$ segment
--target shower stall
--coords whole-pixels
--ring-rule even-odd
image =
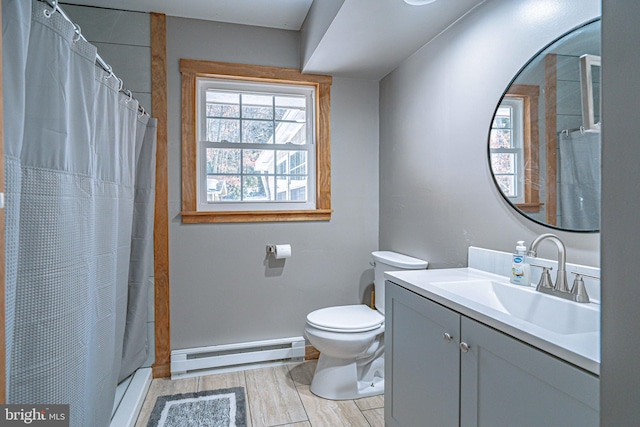
[[[148,357],[147,327],[148,279],[153,273],[152,247],[155,170],[156,120],[150,117],[112,69],[55,0],[2,0],[3,50],[3,80],[6,201],[5,298],[7,403],[69,405],[71,427],[107,427],[111,420],[117,384],[135,373]],[[129,380],[129,388],[150,382],[149,371],[141,371]]]

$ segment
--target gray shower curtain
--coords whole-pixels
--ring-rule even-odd
[[[119,82],[95,64],[96,47],[77,38],[73,26],[58,14],[49,15],[50,5],[36,0],[3,0],[3,77],[5,120],[6,233],[6,278],[7,394],[9,403],[34,404],[71,404],[70,422],[73,427],[103,427],[109,424],[115,389],[121,370],[129,370],[146,352],[146,337],[124,332],[126,324],[137,316],[141,298],[146,309],[146,281],[151,263],[150,246],[152,218],[155,144],[155,120],[138,113],[138,103],[118,91]],[[135,341],[124,344],[125,334]]]
[[[600,230],[601,173],[601,140],[599,132],[589,132],[575,131],[568,134],[561,133],[559,140],[559,148],[558,201],[559,205],[558,226],[569,229],[588,230]]]

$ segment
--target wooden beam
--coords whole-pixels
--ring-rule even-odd
[[[166,15],[157,13],[151,13],[151,33],[152,105],[153,115],[158,119],[157,136],[155,202],[154,227],[154,290],[155,298],[154,302],[155,316],[155,362],[152,368],[154,378],[170,376],[170,308],[169,251],[168,229],[169,227],[168,210],[167,119],[167,69],[166,38]]]
[[[546,145],[546,221],[549,225],[557,225],[557,119],[557,58],[555,54],[548,54],[545,58],[545,110],[546,114],[545,121]]]

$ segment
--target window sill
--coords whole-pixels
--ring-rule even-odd
[[[261,222],[283,222],[306,221],[330,221],[333,209],[317,209],[315,210],[268,211],[220,211],[214,212],[192,211],[181,211],[182,223],[238,223]]]
[[[515,206],[525,213],[532,213],[539,212],[544,203],[537,202],[532,202],[530,203],[519,203],[515,204]]]

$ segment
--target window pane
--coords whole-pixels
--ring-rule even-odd
[[[307,176],[291,176],[290,179],[290,200],[295,201],[307,201]]]
[[[282,175],[286,174],[299,175],[307,174],[307,157],[308,153],[305,151],[277,151],[277,162],[276,173]]]
[[[272,121],[264,121],[253,120],[249,121],[243,121],[242,127],[243,135],[243,142],[248,143],[271,144],[273,143],[273,138],[274,130]]]
[[[274,150],[247,150],[246,148],[243,152],[243,173],[270,174],[274,173]]]
[[[240,173],[240,154],[241,150],[237,149],[228,149],[206,148],[206,170],[207,174]]]
[[[304,123],[281,122],[277,122],[276,133],[276,144],[295,144],[299,145],[306,144],[306,128]]]
[[[207,129],[205,137],[205,140],[213,142],[240,142],[240,135],[239,131],[240,121],[237,119],[215,119],[207,118]]]
[[[216,201],[240,201],[240,175],[223,175],[225,176],[217,175],[207,175],[207,202]]]
[[[510,106],[500,105],[496,113],[496,116],[502,116],[511,117],[512,115],[512,107]]]
[[[289,167],[289,173],[293,175],[303,175],[307,174],[307,152],[303,151],[294,151],[289,159],[290,164]]]
[[[299,97],[275,96],[275,103],[276,119],[279,120],[293,121],[302,123],[306,122],[306,101],[305,97]]]
[[[308,186],[307,183],[308,177],[306,176],[284,177],[280,176],[276,177],[277,189],[276,200],[285,201],[307,201],[307,190]]]
[[[491,163],[494,174],[511,174],[515,173],[516,169],[516,155],[513,153],[491,153]]]
[[[251,175],[243,175],[243,197],[244,201],[268,201],[273,200],[272,195],[273,181],[274,177],[273,176]]]
[[[209,116],[231,118],[238,118],[240,110],[239,104],[240,98],[238,93],[223,92],[208,90],[206,93],[206,115]]]
[[[268,95],[242,94],[242,117],[245,118],[268,119],[273,120],[273,95]]]
[[[511,175],[504,175],[500,176],[496,175],[495,177],[498,184],[503,193],[508,197],[516,197],[515,176]]]
[[[277,154],[276,173],[280,175],[289,174],[289,155],[290,155],[288,151],[278,151]]]
[[[288,177],[277,177],[276,180],[277,188],[276,190],[277,194],[276,199],[281,201],[285,200],[289,200],[289,182]]]
[[[501,129],[492,129],[490,133],[490,148],[494,149],[499,148],[512,148],[511,130]]]
[[[501,129],[507,128],[511,128],[511,119],[508,115],[507,117],[495,115],[494,121],[492,125],[493,128],[503,128]]]

